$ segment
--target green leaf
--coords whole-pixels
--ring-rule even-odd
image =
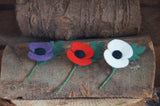
[[[101,58],[103,54],[102,49],[104,48],[105,42],[103,42],[97,43],[97,41],[93,41],[90,45],[92,47],[94,51],[94,56],[90,59],[92,59],[92,63],[97,61],[97,60],[101,59]]]
[[[64,42],[62,41],[58,42],[55,46],[54,41],[51,41],[50,44],[51,44],[53,48],[53,52],[54,56],[53,55],[52,59],[57,56],[61,54],[62,51],[64,51],[63,44],[64,46]],[[42,65],[46,63],[48,61],[41,61],[36,63],[38,64],[36,65]]]
[[[90,45],[94,51],[95,51],[97,43],[97,41],[93,41]]]
[[[76,64],[75,65],[77,68],[82,67]]]
[[[37,62],[37,65],[42,65],[46,63],[46,61],[40,61],[42,62]]]
[[[146,48],[145,46],[143,47],[136,47],[139,45],[136,43],[132,44],[131,46],[133,50],[133,56],[128,60],[133,61],[135,61],[140,59],[139,55],[143,54]]]
[[[53,48],[54,46],[54,41],[50,41],[50,43],[52,46]]]
[[[55,44],[54,43],[52,40],[50,43],[53,47],[53,51],[54,57],[53,58],[61,54],[65,49],[63,48],[64,42],[65,41],[61,41]]]

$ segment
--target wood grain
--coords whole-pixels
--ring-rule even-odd
[[[37,68],[37,69],[27,84],[24,84],[23,81],[26,76],[31,70],[35,64],[35,63],[27,58],[27,53],[29,50],[26,44],[22,44],[16,45],[14,49],[7,47],[5,48],[2,59],[1,76],[1,82],[2,86],[1,87],[0,94],[2,97],[6,97],[14,99],[20,97],[24,99],[41,99],[64,98],[69,98],[72,94],[74,98],[85,97],[97,98],[108,97],[128,97],[137,98],[152,97],[152,92],[154,84],[155,68],[155,64],[154,49],[151,40],[147,37],[131,37],[127,38],[120,38],[125,40],[131,44],[133,43],[137,43],[141,46],[147,46],[146,52],[142,55],[140,60],[136,62],[132,62],[128,67],[123,69],[119,69],[112,78],[106,86],[100,91],[98,88],[100,85],[110,74],[112,70],[111,67],[105,64],[104,58],[91,65],[77,69],[67,84],[60,93],[56,97],[55,93],[57,89],[67,77],[73,66],[73,64],[67,58],[65,52],[60,56],[48,62],[44,65]],[[65,47],[67,51],[70,47],[70,44],[74,41],[65,42]],[[106,45],[111,39],[101,39],[100,41],[105,41]],[[81,41],[89,44],[92,40],[83,40]]]
[[[81,38],[99,37],[118,36],[131,35],[136,34],[140,31],[141,19],[140,8],[140,4],[139,0],[30,0],[32,1],[28,1],[24,4],[17,4],[16,7],[16,16],[18,24],[23,34],[23,35],[30,36],[48,37],[56,39],[67,39],[65,40]]]
[[[141,103],[140,105],[137,105],[137,101],[138,102],[142,101],[142,99],[71,99],[67,100],[61,99],[55,99],[53,100],[29,100],[31,101],[25,100],[21,100],[23,101],[17,100],[13,100],[14,103],[18,106],[146,106]]]
[[[17,106],[10,101],[11,100],[5,100],[7,99],[0,98],[0,106]]]

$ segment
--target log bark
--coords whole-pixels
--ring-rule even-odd
[[[137,43],[141,46],[146,46],[146,50],[144,54],[141,55],[141,59],[135,62],[131,62],[127,68],[119,69],[113,76],[106,86],[102,90],[98,90],[98,88],[102,83],[110,74],[112,72],[112,68],[106,64],[103,58],[100,60],[88,66],[79,68],[76,70],[69,81],[58,95],[54,94],[64,81],[72,69],[74,64],[68,60],[66,56],[66,52],[70,47],[72,41],[65,42],[65,52],[63,52],[61,56],[59,56],[43,65],[38,67],[32,76],[27,84],[24,84],[24,80],[30,71],[31,71],[35,64],[35,62],[30,60],[27,56],[29,49],[27,44],[23,44],[15,45],[14,48],[6,47],[3,53],[1,71],[1,84],[0,95],[3,97],[15,99],[19,98],[24,99],[42,99],[65,98],[84,98],[89,97],[93,98],[116,97],[122,97],[141,98],[152,97],[153,89],[154,85],[155,71],[155,59],[154,50],[151,39],[147,37],[131,37],[127,38],[120,38],[122,39],[130,43],[130,44]],[[97,41],[106,41],[106,45],[111,39],[103,39]],[[92,40],[82,40],[82,42],[89,44]]]
[[[99,37],[120,36],[136,34],[139,32],[141,23],[140,6],[140,1],[138,0],[28,0],[30,1],[24,0],[16,0],[18,1],[16,7],[16,13],[17,21],[22,32],[24,36],[29,36],[48,37],[56,39],[67,39],[65,40],[71,39],[82,38]]]
[[[0,98],[0,106],[17,106],[11,102],[11,101],[6,99]]]

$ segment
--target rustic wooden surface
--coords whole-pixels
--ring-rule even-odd
[[[112,106],[116,105],[125,106],[123,105],[128,106],[146,106],[144,102],[146,100],[140,99],[133,99],[125,98],[127,99],[123,98],[119,99],[113,98],[109,98],[111,99],[58,99],[54,100],[56,99],[50,100],[12,100],[12,102],[8,101],[10,100],[1,99],[0,102],[0,106],[14,106],[15,103],[16,105],[17,106],[38,106],[36,105],[41,106],[60,106],[58,105],[65,106],[63,105],[68,106],[66,105],[70,106],[73,105],[73,106],[77,105],[75,106],[92,106],[90,105],[95,106],[108,106],[108,105]],[[2,49],[1,47],[0,54],[2,54],[3,47]]]
[[[20,4],[19,2],[16,6],[16,13],[17,21],[21,30],[23,34],[23,35],[30,36],[28,35],[37,36],[41,36],[50,37],[56,39],[67,39],[65,40],[80,38],[97,37],[120,36],[137,34],[140,30],[141,20],[140,8],[140,4],[139,0],[35,0],[29,1],[23,0],[27,2]]]
[[[134,104],[142,100],[143,99],[74,99],[64,100],[56,99],[54,100],[49,100],[43,101],[45,100],[41,100],[35,101],[37,100],[27,101],[28,100],[20,101],[14,100],[13,102],[18,106],[137,106],[132,104]],[[142,106],[146,106],[144,105],[139,105]]]
[[[67,58],[65,52],[60,56],[42,66],[39,67],[32,76],[27,84],[22,83],[35,64],[36,63],[32,61],[26,56],[29,49],[26,44],[16,45],[14,49],[7,46],[3,53],[1,71],[1,81],[2,87],[1,85],[0,96],[15,99],[21,97],[24,99],[42,99],[63,98],[67,98],[74,97],[72,98],[85,97],[94,97],[94,98],[98,97],[102,98],[103,97],[129,97],[136,98],[151,97],[154,84],[155,64],[154,51],[153,46],[151,40],[147,37],[133,37],[131,38],[120,38],[125,40],[131,44],[133,43],[137,43],[142,46],[148,47],[143,55],[141,55],[141,60],[136,62],[132,62],[127,68],[119,69],[112,78],[106,86],[100,91],[98,88],[103,81],[109,76],[112,70],[111,67],[104,63],[106,62],[102,59],[90,66],[84,67],[77,69],[67,84],[61,92],[56,97],[55,92],[62,83],[66,78],[73,67],[73,63],[70,62]],[[65,42],[65,47],[67,51],[70,47],[70,44],[74,41]],[[106,41],[106,45],[110,40],[102,39],[98,41]],[[82,40],[82,42],[90,42],[93,40],[87,40],[89,41]],[[60,63],[62,65],[56,65]]]
[[[16,22],[16,18],[14,10],[11,10],[7,11],[1,10],[0,13],[0,22],[2,25],[0,27],[0,44],[2,44],[2,43],[6,45],[7,44],[13,45],[13,44],[26,42],[35,41],[45,41],[49,40],[48,38],[44,38],[40,37],[41,38],[26,37],[22,36],[18,26]],[[152,36],[151,38],[152,38],[154,45],[160,45],[159,41],[160,39],[159,37],[160,33],[159,29],[160,25],[159,21],[160,17],[159,13],[160,9],[160,8],[156,6],[157,7],[148,7],[146,6],[141,8],[142,12],[142,24],[141,35],[145,35],[144,34]]]
[[[12,10],[8,10],[10,11],[0,11],[0,15],[1,15],[0,19],[0,23],[4,23],[0,25],[0,43],[1,45],[5,45],[8,44],[13,45],[17,43],[27,42],[34,41],[46,41],[46,37],[45,39],[43,38],[40,39],[38,38],[22,37],[20,33],[16,33],[21,31],[17,28],[17,24],[13,24],[16,22],[15,17],[14,11]],[[149,34],[151,37],[153,41],[155,46],[159,46],[160,44],[159,39],[160,41],[160,37],[158,33],[160,32],[159,28],[158,26],[160,25],[158,20],[160,16],[159,11],[160,11],[159,4],[150,5],[152,1],[160,1],[158,0],[140,0],[146,2],[145,6],[144,6],[142,1],[141,6],[142,4],[143,6],[141,9],[142,11],[142,27],[141,34],[143,35],[145,31],[145,35],[146,34],[150,33]],[[140,104],[139,102],[134,104],[132,105],[134,106],[142,106],[144,105],[144,101],[143,100]],[[160,86],[160,81],[158,80],[159,76],[157,75],[156,80],[157,78],[155,85],[156,83],[156,87],[159,86]],[[160,72],[160,68],[157,68],[156,70],[157,74],[159,74]],[[91,101],[96,104],[98,102],[102,100],[100,99],[94,102],[95,101]],[[87,103],[87,101],[85,105],[89,105],[91,103]],[[16,103],[20,102],[21,103],[23,101],[16,101]],[[157,66],[159,66],[159,63],[157,63]],[[31,101],[27,101],[29,105],[29,103]],[[40,104],[43,101],[39,101]],[[12,3],[12,0],[8,0],[8,1],[11,1]],[[8,31],[6,30],[7,28],[9,29]],[[7,1],[7,0],[3,0],[3,1]],[[50,104],[46,101],[48,104],[48,105]],[[105,102],[105,99],[104,101],[101,102]],[[159,52],[160,51],[156,50],[157,51]],[[114,100],[116,101],[115,98]],[[45,102],[44,100],[43,103]],[[154,48],[156,49],[156,47]],[[157,52],[156,54],[158,54]],[[35,105],[34,103],[33,105]],[[77,103],[76,105],[78,105]],[[157,6],[154,6],[155,5]]]
[[[56,106],[60,106],[58,105],[65,106],[63,105],[68,106],[87,106],[85,105],[90,106],[111,106],[116,105],[125,106],[123,105],[128,106],[145,106],[143,99],[131,99],[127,98],[129,99],[122,98],[120,99],[113,98],[109,99],[61,99],[45,100],[12,100],[12,102],[8,100],[2,99],[0,99],[0,106],[15,106],[14,104],[16,104],[16,106],[53,106],[53,105]],[[2,54],[2,52],[0,49],[0,54]]]

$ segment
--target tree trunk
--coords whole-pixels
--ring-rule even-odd
[[[65,40],[80,38],[100,37],[119,36],[130,35],[139,33],[141,21],[140,8],[140,1],[138,0],[17,0],[16,7],[17,20],[20,28],[23,34],[24,35],[29,36],[48,37],[56,39],[67,39]]]

